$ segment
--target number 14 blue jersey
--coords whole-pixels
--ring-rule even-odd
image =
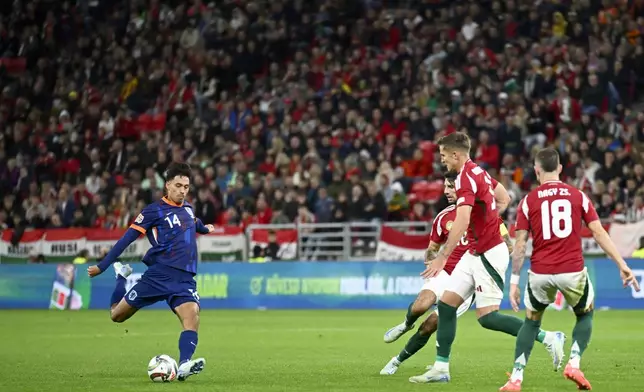
[[[160,264],[195,274],[197,270],[198,251],[196,237],[197,225],[203,225],[194,215],[193,208],[189,202],[183,202],[180,206],[165,197],[157,202],[151,204],[144,208],[130,227],[146,235],[152,247],[144,256],[143,261],[146,265],[151,266],[155,264]]]

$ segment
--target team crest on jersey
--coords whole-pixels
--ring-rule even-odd
[[[136,291],[135,290],[131,290],[129,294],[128,293],[128,298],[131,302],[132,301],[137,298],[138,295]]]
[[[190,215],[191,219],[194,219],[195,217],[193,212],[191,208],[189,207],[185,207],[185,209],[188,213]]]
[[[135,223],[138,224],[142,223],[144,219],[144,215],[143,214],[139,214],[135,220]]]
[[[453,221],[448,221],[446,224],[446,230],[449,231],[451,230],[453,223]]]

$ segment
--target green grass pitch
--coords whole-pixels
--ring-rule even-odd
[[[0,369],[0,391],[84,391],[227,391],[367,392],[420,391],[496,391],[505,381],[513,359],[514,337],[481,329],[471,311],[459,320],[457,337],[453,347],[451,368],[452,382],[446,385],[417,385],[408,383],[408,377],[423,373],[425,365],[434,362],[434,337],[423,350],[406,362],[395,376],[379,376],[379,371],[403,346],[410,333],[390,345],[382,342],[384,331],[403,319],[405,311],[203,311],[197,355],[208,359],[204,372],[183,383],[154,384],[147,379],[146,368],[150,357],[163,353],[178,357],[177,340],[180,330],[179,322],[170,311],[143,310],[124,324],[111,323],[107,311],[62,312],[58,311],[0,311],[0,357],[3,363]],[[595,391],[634,391],[643,388],[644,311],[596,311],[592,341],[582,360],[582,366]],[[575,385],[553,372],[547,352],[537,343],[525,374],[524,391],[575,391]],[[564,330],[569,338],[566,349],[568,353],[574,318],[569,312],[547,312],[543,328]]]

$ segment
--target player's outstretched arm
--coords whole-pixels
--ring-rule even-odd
[[[499,215],[501,214],[506,210],[510,203],[511,199],[507,190],[499,181],[494,189],[494,195]]]
[[[118,240],[114,246],[101,261],[97,266],[90,266],[88,269],[88,273],[90,277],[96,276],[105,271],[109,266],[115,262],[118,257],[122,254],[125,249],[140,236],[140,232],[132,228],[128,228],[124,235]]]
[[[595,240],[606,253],[616,264],[620,271],[620,273],[624,286],[632,286],[639,292],[640,290],[639,283],[625,261],[619,253],[614,243],[598,219],[588,223],[588,227],[591,231]]]

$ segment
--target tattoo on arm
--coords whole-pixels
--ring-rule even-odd
[[[512,274],[519,275],[523,264],[525,259],[526,247],[528,236],[528,231],[524,230],[518,230],[515,234],[516,239],[515,240],[513,257],[512,264]]]
[[[436,258],[441,245],[437,243],[431,242],[426,252],[426,254],[425,258],[428,262],[428,260],[432,260]]]
[[[503,236],[503,238],[505,242],[508,247],[510,255],[513,251],[513,244],[511,239],[509,235],[510,234],[507,234]]]

